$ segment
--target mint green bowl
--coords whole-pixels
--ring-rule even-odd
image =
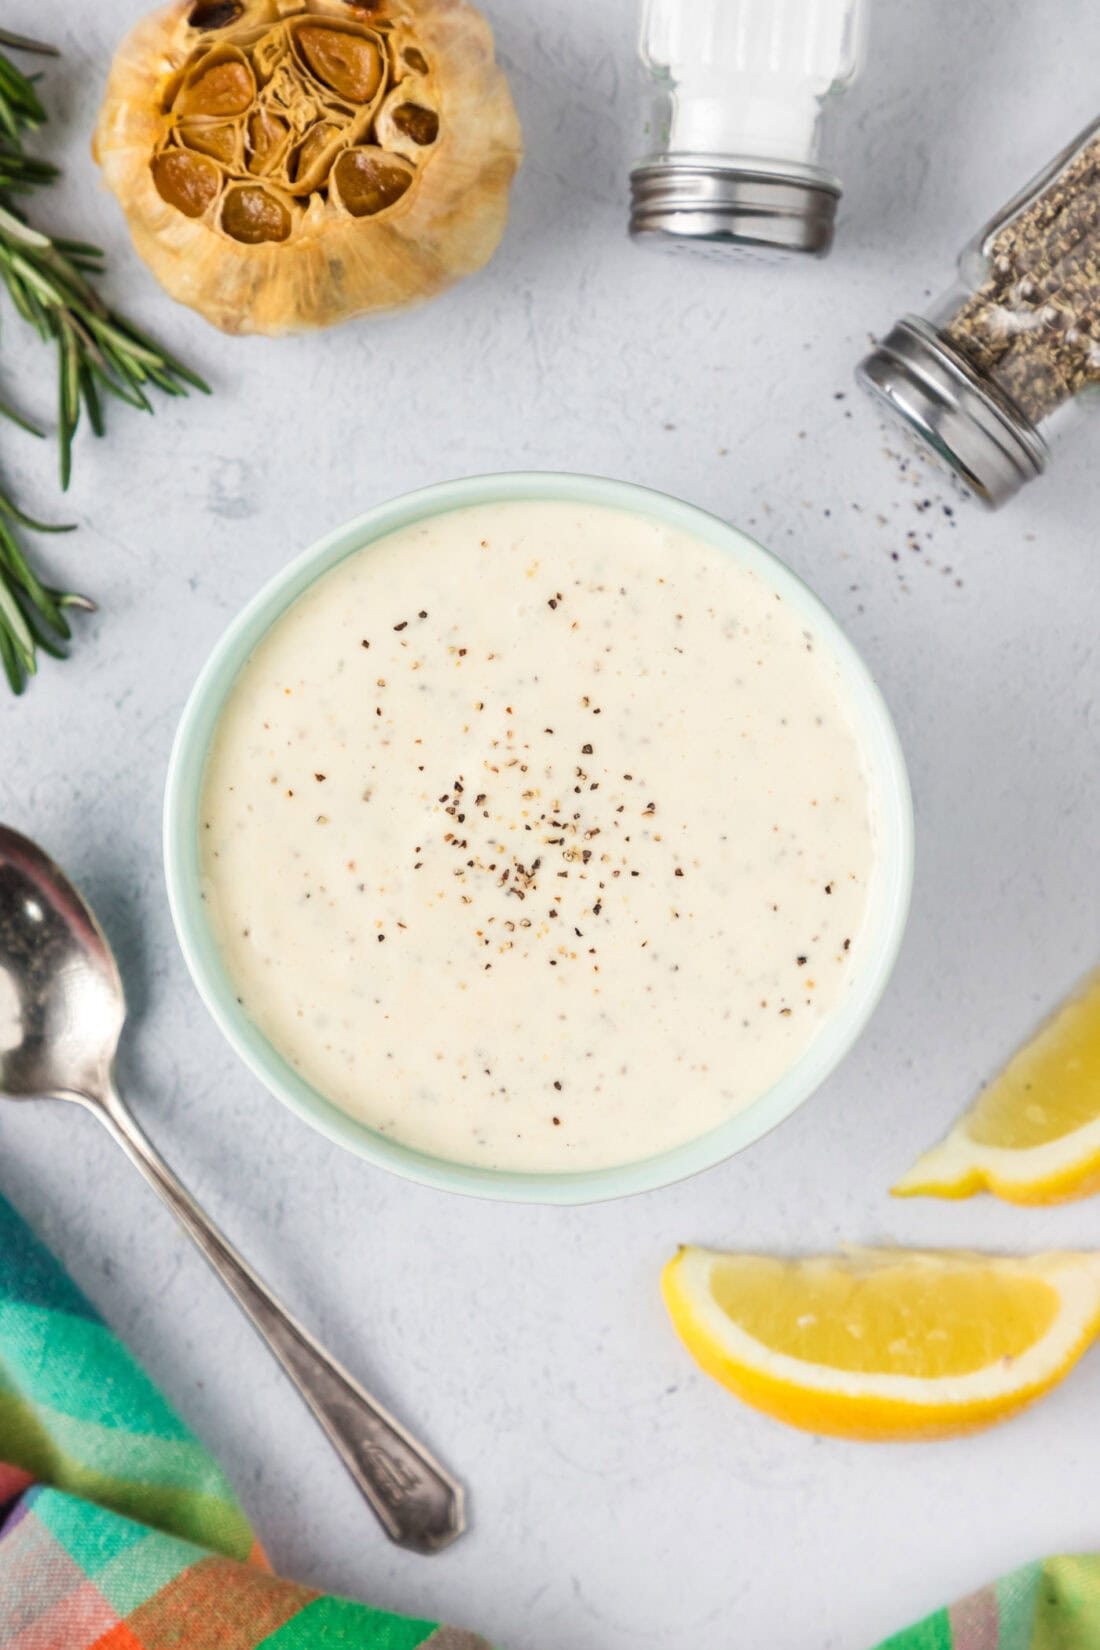
[[[383,504],[320,540],[270,581],[234,621],[215,647],[187,702],[172,750],[165,797],[164,846],[168,892],[175,927],[189,970],[207,1007],[231,1045],[272,1094],[326,1136],[376,1165],[436,1188],[499,1200],[577,1205],[658,1188],[719,1164],[749,1146],[792,1114],[829,1076],[859,1037],[887,984],[900,947],[909,907],[913,862],[913,815],[905,763],[890,716],[875,682],[836,622],[812,592],[775,557],[728,524],[692,506],[635,485],[572,474],[507,473],[443,483]],[[295,1071],[240,1008],[204,913],[200,892],[198,811],[207,752],[225,700],[240,670],[270,627],[315,580],[355,551],[393,531],[464,506],[522,500],[555,500],[629,510],[694,534],[751,567],[809,622],[837,659],[864,750],[875,808],[879,855],[872,888],[861,968],[843,1002],[799,1061],[753,1104],[711,1132],[664,1154],[609,1169],[548,1174],[487,1170],[431,1157],[378,1134],[337,1108]]]

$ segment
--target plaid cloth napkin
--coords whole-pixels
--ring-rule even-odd
[[[1096,1650],[1100,1643],[1100,1555],[1058,1557],[1027,1565],[951,1607],[940,1610],[916,1626],[889,1639],[879,1650]]]
[[[273,1578],[222,1469],[186,1428],[50,1255],[0,1197],[0,1650],[490,1650],[484,1640],[460,1630],[396,1616]],[[1100,1555],[1037,1562],[888,1640],[879,1650],[1100,1650]]]
[[[0,1650],[260,1650],[489,1650],[484,1640],[460,1630],[388,1614],[273,1577],[222,1469],[188,1430],[52,1257],[0,1197]]]

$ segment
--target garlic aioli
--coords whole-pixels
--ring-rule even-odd
[[[726,552],[651,518],[597,506],[539,501],[460,509],[406,528],[354,553],[299,597],[257,647],[228,695],[208,759],[200,814],[204,901],[240,1001],[263,1033],[321,1094],[380,1133],[445,1160],[529,1172],[600,1168],[637,1160],[700,1136],[759,1098],[804,1052],[851,984],[876,854],[868,781],[839,669],[828,648],[763,578]]]

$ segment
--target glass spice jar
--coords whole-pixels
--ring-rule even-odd
[[[857,375],[864,387],[897,416],[979,497],[995,508],[1045,470],[1049,456],[1047,437],[1091,389],[1100,384],[1100,123],[1088,127],[984,228],[959,259],[960,283],[924,316],[904,317],[860,365]]]
[[[652,106],[646,128],[651,150],[632,172],[631,233],[637,238],[816,254],[829,251],[841,184],[822,164],[824,108],[831,97],[849,85],[861,67],[868,0],[643,0],[640,50]]]

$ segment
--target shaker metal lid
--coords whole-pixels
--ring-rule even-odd
[[[631,176],[632,200],[630,231],[634,238],[669,237],[675,240],[746,249],[824,255],[831,248],[840,185],[825,174],[763,169],[757,164],[717,164],[711,161],[678,158],[649,162],[635,169]]]
[[[914,315],[902,319],[856,369],[858,382],[914,432],[986,503],[995,509],[1045,470],[1049,455],[1046,443],[1023,413],[993,385],[980,377],[928,322]]]

